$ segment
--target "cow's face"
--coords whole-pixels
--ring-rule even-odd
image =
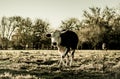
[[[51,37],[51,42],[52,46],[56,47],[56,46],[60,45],[61,41],[61,36],[60,38],[61,32],[57,30],[52,33],[50,34],[47,34],[47,37]]]

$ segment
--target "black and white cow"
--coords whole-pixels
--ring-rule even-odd
[[[48,34],[47,33],[47,37],[51,37],[51,42],[52,46],[57,47],[58,48],[58,52],[59,52],[61,56],[61,59],[59,65],[60,66],[62,65],[60,64],[67,65],[69,64],[71,66],[72,61],[73,61],[75,49],[77,48],[78,41],[78,37],[76,33],[72,31],[68,30],[64,31],[55,30],[57,31],[52,32],[54,33]],[[66,61],[62,60],[67,56],[67,60]],[[71,58],[69,58],[69,53],[71,56]]]

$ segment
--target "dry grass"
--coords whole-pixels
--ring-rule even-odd
[[[120,51],[118,50],[110,50],[106,51],[102,50],[77,50],[75,54],[75,57],[72,67],[58,67],[58,62],[60,58],[59,53],[58,54],[57,50],[2,50],[0,52],[0,79],[38,79],[64,79],[62,78],[67,79],[119,79],[120,77]]]

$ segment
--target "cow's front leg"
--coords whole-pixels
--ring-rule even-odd
[[[64,58],[62,58],[62,54],[61,53],[61,58],[58,66],[60,67],[64,65],[65,67],[66,65],[66,64],[64,60]]]
[[[67,54],[68,54],[69,50],[68,48],[64,47],[63,48],[62,46],[58,48],[58,52],[60,53],[61,58],[59,63],[59,67],[62,65],[67,66],[67,61],[69,60],[64,61],[66,60],[64,59]]]
[[[66,48],[61,46],[61,47],[58,48],[58,53],[59,51],[61,58],[60,56],[60,61],[58,66],[61,67],[62,65],[66,65],[64,59],[63,55],[66,51],[67,49]]]
[[[69,48],[66,48],[66,50],[62,53],[63,65],[67,66],[69,62],[69,56],[68,53],[71,50]],[[67,57],[66,56],[67,56]],[[66,58],[65,57],[66,57]]]

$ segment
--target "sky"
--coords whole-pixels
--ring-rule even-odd
[[[50,23],[52,28],[56,28],[60,26],[61,21],[63,21],[70,18],[75,17],[73,18],[78,18],[80,21],[83,17],[83,12],[84,10],[88,10],[89,7],[99,7],[104,8],[106,6],[111,7],[115,7],[119,5],[120,4],[120,0],[0,0],[0,19],[3,16],[15,16],[30,17],[32,19],[34,19],[39,18],[44,20]]]

